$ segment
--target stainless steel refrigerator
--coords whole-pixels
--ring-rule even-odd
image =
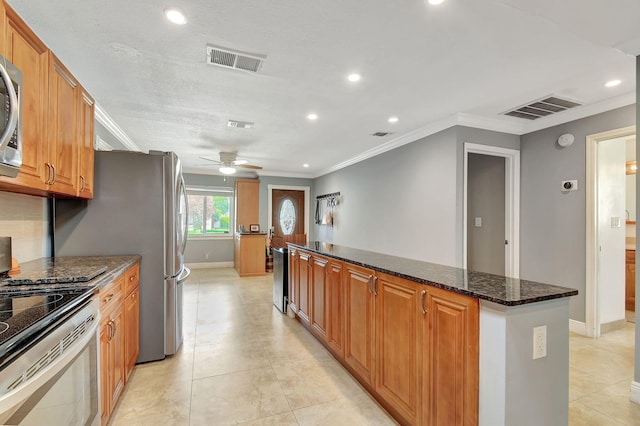
[[[154,152],[147,154],[123,151],[98,152],[95,156],[94,200],[70,200],[56,199],[53,204],[54,228],[54,256],[74,256],[138,254],[142,256],[140,278],[140,349],[138,363],[161,359],[176,352],[183,342],[182,321],[182,305],[183,281],[189,276],[189,270],[184,265],[184,254],[187,232],[187,199],[180,161],[174,153]]]

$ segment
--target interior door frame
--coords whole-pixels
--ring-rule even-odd
[[[272,190],[289,190],[304,191],[304,206],[305,210],[304,221],[304,231],[308,241],[309,237],[309,218],[310,210],[309,212],[310,204],[310,187],[306,186],[300,186],[280,185],[268,184],[267,189],[268,187],[268,223],[267,221],[268,227],[267,233],[268,231],[269,233],[273,225],[272,220]]]
[[[469,154],[480,154],[505,158],[505,236],[509,243],[505,245],[505,276],[519,279],[519,271],[520,243],[519,239],[520,229],[520,151],[512,149],[464,142],[463,211],[463,250],[462,257],[463,263],[462,267],[467,269],[467,228],[468,216],[467,212],[468,202],[467,198],[468,184],[468,164]]]
[[[600,320],[598,298],[599,293],[598,272],[598,248],[599,244],[598,237],[598,218],[597,209],[598,193],[597,182],[598,164],[597,143],[602,141],[637,134],[635,125],[586,136],[586,252],[586,280],[585,303],[585,328],[584,332],[573,327],[572,330],[590,337],[596,338],[600,336]]]

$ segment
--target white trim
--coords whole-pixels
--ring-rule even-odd
[[[630,401],[631,401],[637,404],[640,404],[640,383],[636,381],[632,381],[630,388]]]
[[[454,126],[458,123],[457,115],[453,115],[432,123],[428,125],[402,135],[382,144],[368,150],[354,157],[320,172],[315,177],[319,177],[376,156],[407,144],[414,142],[418,140]]]
[[[193,270],[195,269],[199,269],[222,268],[234,268],[234,261],[226,261],[224,262],[209,262],[187,263],[184,265]]]
[[[586,324],[583,322],[578,321],[571,319],[569,321],[569,331],[572,332],[585,336],[587,336]]]
[[[142,151],[129,137],[111,117],[107,113],[96,101],[95,106],[95,120],[103,126],[120,142],[128,149],[131,151]]]
[[[636,130],[635,125],[623,128],[586,136],[586,222],[586,251],[585,256],[586,268],[585,308],[586,330],[587,336],[596,338],[600,336],[600,325],[598,301],[598,286],[597,279],[598,249],[597,228],[598,224],[597,209],[597,143],[601,141],[634,134]]]
[[[519,240],[520,232],[519,222],[520,214],[520,151],[510,149],[464,142],[463,189],[463,251],[462,255],[463,263],[462,267],[466,269],[467,265],[467,204],[468,154],[473,153],[501,157],[505,158],[505,235],[509,243],[505,247],[505,275],[514,278],[519,278],[519,252],[520,244]]]
[[[304,201],[305,207],[304,224],[305,234],[308,241],[310,237],[309,230],[310,222],[309,218],[310,212],[310,187],[306,186],[300,186],[278,185],[268,184],[267,188],[268,196],[268,206],[267,210],[268,220],[268,224],[267,233],[269,233],[272,226],[272,190],[291,190],[304,191]]]
[[[311,178],[316,178],[333,172],[421,139],[457,125],[518,135],[518,136],[598,114],[636,103],[636,97],[635,90],[622,95],[591,104],[585,105],[533,121],[517,119],[500,115],[487,116],[465,113],[459,113],[448,116],[408,133],[404,134],[340,163],[320,171]],[[281,176],[273,172],[271,175]],[[306,177],[296,175],[290,177]]]
[[[98,151],[113,151],[113,147],[103,140],[100,136],[96,134],[95,136],[94,149]]]

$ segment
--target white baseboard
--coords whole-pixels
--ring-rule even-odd
[[[231,269],[234,265],[232,260],[227,262],[217,262],[195,263],[189,263],[185,265],[191,269],[199,269],[222,268],[226,268],[231,267]]]
[[[587,336],[586,323],[570,319],[569,322],[569,330],[572,332],[585,336]]]
[[[630,400],[636,404],[640,404],[640,382],[633,381],[631,384],[630,389]]]

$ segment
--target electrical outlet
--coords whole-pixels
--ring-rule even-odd
[[[205,260],[208,260],[209,258],[209,253],[205,253]]]
[[[540,326],[533,328],[533,359],[537,359],[541,358],[546,357],[547,353],[547,326]]]

